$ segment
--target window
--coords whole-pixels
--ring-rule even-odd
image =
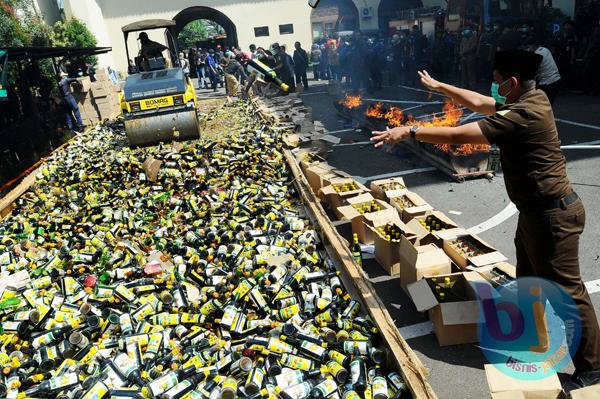
[[[322,23],[318,22],[319,23],[314,23],[312,24],[313,38],[317,38],[322,36],[323,28],[323,27]]]
[[[294,32],[293,24],[285,24],[283,25],[279,25],[279,30],[280,34],[293,34]]]
[[[261,27],[254,27],[255,37],[260,37],[269,36],[269,27],[267,26],[263,26]]]

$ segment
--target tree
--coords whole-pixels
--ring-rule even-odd
[[[204,20],[194,20],[186,25],[179,34],[177,39],[179,48],[181,49],[194,48],[196,47],[196,42],[207,39],[209,37],[206,25],[205,26]]]
[[[63,22],[59,21],[54,24],[51,42],[53,46],[76,47],[96,47],[97,44],[97,40],[85,23],[77,19],[73,18]],[[85,57],[85,61],[95,65],[97,58],[94,56]]]

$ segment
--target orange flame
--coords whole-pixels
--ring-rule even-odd
[[[463,110],[456,105],[452,100],[449,99],[445,101],[442,109],[443,113],[441,116],[433,116],[431,120],[425,121],[419,121],[411,120],[412,116],[409,114],[409,123],[407,124],[428,127],[452,127],[458,125],[463,114]],[[470,155],[476,152],[485,152],[489,151],[489,145],[479,144],[464,144],[460,145],[442,144],[436,144],[435,147],[443,152],[458,156],[463,156]]]
[[[389,125],[394,127],[402,125],[404,120],[404,115],[401,109],[397,107],[391,107],[387,112],[385,115],[386,120],[387,120]]]
[[[383,103],[379,102],[376,102],[366,110],[366,115],[370,117],[381,118],[385,116],[385,114],[383,108]]]
[[[362,98],[359,96],[354,96],[346,94],[345,98],[344,99],[339,101],[339,104],[345,107],[345,108],[352,109],[357,108],[362,105]]]

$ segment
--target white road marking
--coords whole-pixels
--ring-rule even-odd
[[[359,129],[351,128],[347,129],[343,129],[334,131],[326,132],[328,134],[334,134],[347,132],[352,131],[360,131]]]
[[[328,94],[328,92],[326,91],[322,91],[320,92],[314,92],[302,93],[302,96],[316,95],[323,94]]]
[[[431,321],[426,321],[424,322],[399,328],[400,335],[406,340],[423,336],[427,335],[433,332],[433,327]]]
[[[596,279],[598,280],[594,280],[586,282],[585,281],[585,285],[589,294],[600,292],[600,279]]]
[[[471,227],[467,231],[472,234],[478,234],[486,231],[492,228],[497,226],[507,220],[511,217],[518,212],[516,206],[511,202],[500,212],[494,216],[478,225]]]
[[[567,149],[568,150],[596,150],[600,149],[600,145],[569,145],[565,146],[561,146],[561,150]]]
[[[389,173],[371,176],[366,177],[358,176],[354,176],[355,179],[363,184],[367,181],[376,180],[413,174],[418,173],[429,172],[437,169],[434,167],[423,167],[425,168],[420,168],[402,171],[391,172]]]
[[[439,93],[430,91],[402,85],[398,85],[397,87],[400,87],[406,89],[424,93],[428,94],[441,96],[443,97],[447,97],[446,95]]]
[[[463,212],[461,211],[450,210],[448,213],[455,215],[462,215]]]
[[[366,101],[370,101],[381,102],[397,104],[417,104],[422,106],[425,105],[436,105],[443,104],[443,102],[437,101],[426,101],[428,102],[423,101],[401,100],[382,99],[372,98],[365,98],[362,100]]]
[[[592,141],[583,142],[579,143],[569,144],[569,146],[589,145],[595,145],[600,144],[600,140],[594,140]],[[565,146],[561,146],[561,148],[563,147]]]
[[[368,280],[372,283],[380,283],[385,282],[399,278],[399,276],[395,276],[384,275],[376,277],[375,277]]]
[[[559,118],[555,118],[555,121],[576,126],[583,127],[596,130],[600,130],[600,126],[588,124],[567,120]]]
[[[362,145],[371,144],[371,141],[363,141],[359,142],[349,143],[338,144],[332,145],[335,147],[342,147],[349,146]]]

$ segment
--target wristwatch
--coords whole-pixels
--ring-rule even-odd
[[[419,127],[418,125],[412,125],[410,129],[410,134],[412,139],[416,140],[416,134]]]

